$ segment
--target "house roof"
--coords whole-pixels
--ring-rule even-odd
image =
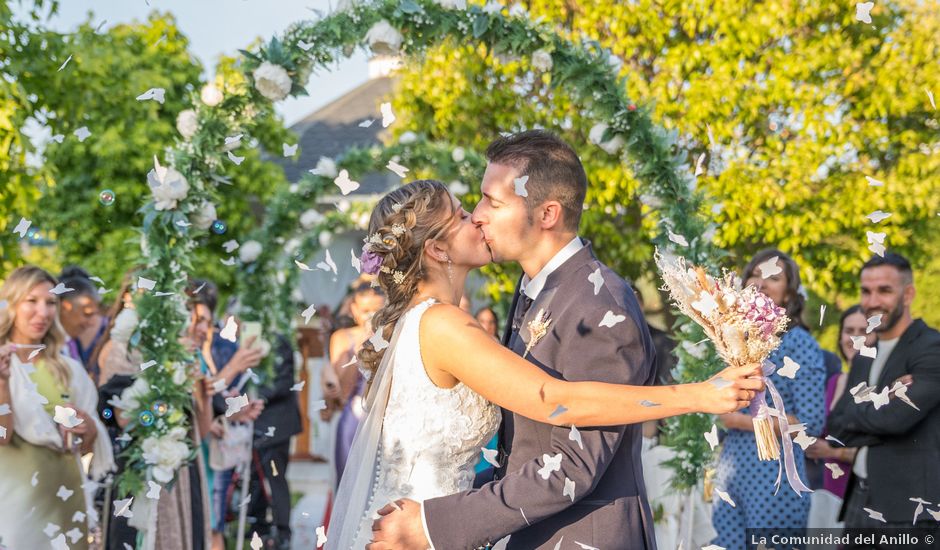
[[[354,146],[362,147],[381,144],[381,140],[386,134],[381,125],[380,105],[393,89],[394,79],[389,76],[371,79],[289,127],[299,136],[300,154],[297,159],[272,158],[282,167],[289,182],[297,182],[311,169],[315,167],[320,157],[335,158]],[[384,194],[400,180],[388,170],[362,175],[350,174],[362,186],[351,194],[356,195]],[[360,122],[371,119],[375,122],[369,127],[359,127]]]

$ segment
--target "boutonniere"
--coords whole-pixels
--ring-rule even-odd
[[[529,339],[522,357],[525,358],[530,351],[546,334],[551,321],[545,313],[544,309],[540,309],[535,318],[528,323]]]

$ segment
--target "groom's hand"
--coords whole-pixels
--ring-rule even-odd
[[[372,526],[373,534],[372,542],[366,546],[366,550],[376,550],[411,549],[424,550],[429,548],[430,544],[425,535],[421,515],[421,506],[418,502],[408,499],[399,499],[393,504],[387,505],[378,511],[381,518],[374,521]]]

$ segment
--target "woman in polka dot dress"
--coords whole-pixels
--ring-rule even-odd
[[[719,420],[728,433],[724,440],[718,465],[713,502],[713,526],[718,534],[712,543],[730,550],[747,548],[746,529],[770,529],[779,533],[781,529],[806,529],[810,503],[809,495],[800,496],[790,488],[783,474],[779,491],[774,496],[774,487],[778,472],[778,462],[758,460],[751,416],[745,410],[721,415]],[[793,259],[777,250],[770,249],[757,252],[745,269],[743,279],[746,285],[755,285],[779,306],[786,309],[791,322],[778,347],[769,358],[780,370],[786,356],[799,365],[794,378],[785,377],[776,372],[770,377],[784,402],[790,424],[803,423],[809,436],[819,436],[824,423],[825,369],[821,350],[801,319],[805,298],[801,295],[799,269]],[[793,445],[797,469],[801,479],[806,479],[804,452],[798,444]],[[719,496],[718,490],[725,492],[736,505],[731,505]],[[769,406],[778,407],[768,391],[767,398]],[[775,257],[777,269],[773,269],[770,260]]]

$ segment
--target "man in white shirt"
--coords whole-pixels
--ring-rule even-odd
[[[828,417],[829,432],[847,446],[860,448],[853,466],[842,511],[847,530],[893,527],[910,528],[913,524],[937,531],[937,522],[927,514],[940,500],[940,349],[940,333],[910,314],[915,292],[912,270],[909,262],[900,255],[888,253],[883,257],[875,256],[863,266],[861,273],[861,306],[878,336],[875,354],[859,353],[853,361],[847,386],[853,392],[845,392]]]

